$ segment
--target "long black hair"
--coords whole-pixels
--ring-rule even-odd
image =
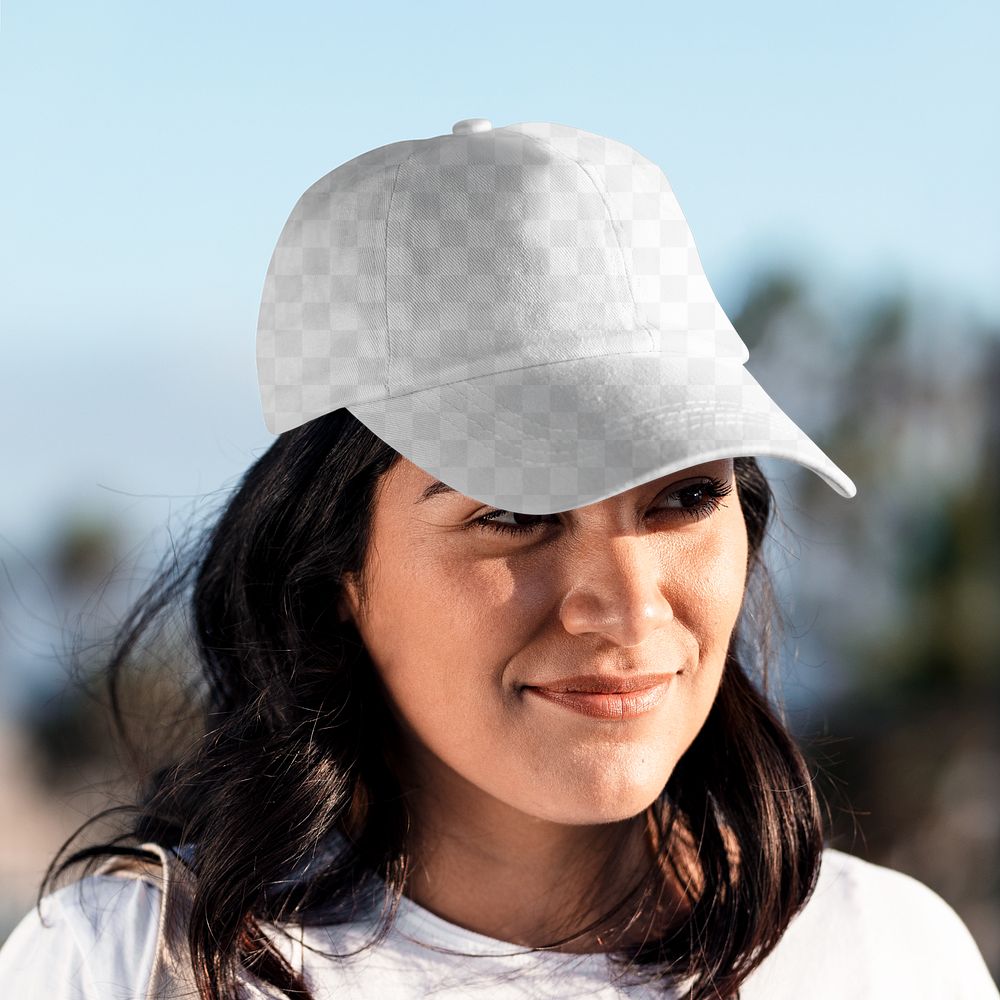
[[[392,924],[411,872],[406,796],[392,762],[394,722],[355,624],[338,615],[338,599],[349,574],[362,589],[377,486],[400,456],[343,408],[282,434],[248,469],[217,517],[186,552],[161,569],[118,630],[106,670],[115,714],[120,721],[119,691],[124,673],[144,632],[170,607],[187,609],[199,679],[195,737],[145,783],[121,835],[69,852],[85,825],[61,848],[46,872],[39,898],[71,866],[137,850],[146,841],[173,848],[193,845],[197,890],[188,935],[194,973],[203,1000],[235,998],[240,977],[251,975],[294,997],[310,997],[307,985],[262,929],[346,920],[364,887],[380,886],[384,895],[371,945],[381,942]],[[662,897],[667,873],[692,889],[684,913],[656,937],[612,953],[640,977],[687,979],[690,1000],[739,996],[739,985],[774,947],[815,886],[824,843],[820,806],[806,760],[768,699],[768,669],[773,653],[775,600],[761,548],[774,513],[774,496],[754,457],[734,459],[738,495],[749,540],[747,588],[715,700],[704,724],[645,817],[656,855],[643,882],[594,925],[621,929]]]

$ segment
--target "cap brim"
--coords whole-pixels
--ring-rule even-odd
[[[592,357],[540,365],[452,383],[370,403],[349,405],[347,409],[376,435],[426,472],[473,499],[512,512],[537,515],[557,513],[596,502],[656,478],[722,457],[769,456],[791,460],[811,470],[847,499],[856,495],[855,483],[785,414],[739,361],[650,353]]]

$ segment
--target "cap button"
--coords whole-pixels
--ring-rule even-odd
[[[471,118],[458,121],[452,127],[452,134],[458,134],[485,131],[492,128],[492,124],[490,120],[483,118]]]

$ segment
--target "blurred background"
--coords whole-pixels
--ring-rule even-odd
[[[302,190],[338,164],[386,142],[446,133],[459,118],[567,123],[627,142],[663,167],[679,198],[716,295],[752,350],[748,367],[778,403],[858,484],[849,502],[803,467],[764,458],[782,513],[767,549],[787,627],[775,687],[828,800],[831,845],[916,876],[959,912],[1000,981],[1000,293],[1000,109],[1000,7],[985,2],[813,6],[763,0],[759,4],[593,3],[382,5],[376,13],[340,3],[143,4],[6,1],[0,11],[0,450],[0,942],[31,905],[46,863],[77,824],[132,789],[97,680],[110,636],[159,564],[187,533],[207,524],[245,469],[270,446],[257,398],[254,336],[262,281],[279,230]],[[155,689],[184,651],[167,642],[144,653],[141,684]]]

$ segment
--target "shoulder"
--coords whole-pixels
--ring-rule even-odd
[[[0,950],[0,996],[46,997],[50,1000],[113,1000],[145,996],[157,945],[160,920],[160,890],[143,879],[93,874],[58,890],[43,899],[40,908],[33,908],[18,924]]]
[[[771,996],[785,996],[779,989],[786,982],[812,988],[813,995],[867,997],[903,995],[913,998],[948,997],[957,1000],[996,1000],[1000,997],[982,955],[969,930],[952,906],[930,887],[910,875],[831,848],[824,849],[817,885],[806,904],[792,921],[780,943],[759,968],[756,985],[767,984]]]
[[[826,915],[836,914],[855,923],[862,921],[874,941],[904,944],[909,948],[940,942],[950,953],[956,948],[978,951],[970,932],[953,907],[937,892],[911,875],[832,848],[825,848],[821,870],[815,891],[816,907]]]

